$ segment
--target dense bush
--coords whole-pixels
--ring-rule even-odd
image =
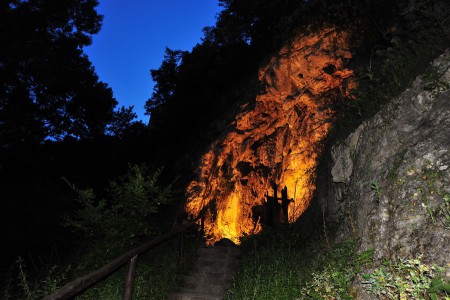
[[[33,263],[34,271],[29,268],[23,259],[19,258],[15,266],[10,269],[6,286],[3,291],[3,299],[35,299],[40,298],[64,284],[71,279],[84,275],[98,268],[132,248],[138,242],[147,241],[152,237],[160,233],[162,224],[158,216],[161,207],[170,203],[173,199],[171,185],[162,187],[158,181],[161,170],[152,173],[143,165],[130,165],[126,174],[111,182],[106,190],[105,197],[100,198],[96,197],[93,189],[80,189],[69,183],[75,195],[78,208],[72,214],[65,217],[65,225],[75,231],[79,242],[76,250],[71,258],[65,261],[63,265],[57,266],[44,262]],[[135,292],[145,300],[147,295],[165,295],[175,284],[179,284],[181,271],[186,268],[186,264],[179,265],[177,240],[163,244],[162,249],[156,249],[142,257],[137,277],[138,286]],[[110,280],[89,292],[83,299],[99,298],[104,299],[122,294],[123,272],[118,272]],[[187,243],[192,246],[188,252],[190,256],[194,255],[195,242],[192,240]],[[144,281],[154,282],[152,288],[145,287],[149,283]],[[158,256],[157,262],[153,259]]]
[[[147,237],[158,232],[158,224],[154,221],[154,217],[159,211],[159,207],[169,203],[172,199],[172,193],[171,186],[162,187],[158,184],[158,180],[161,170],[156,171],[153,175],[148,175],[148,171],[146,167],[142,165],[130,165],[127,174],[119,178],[119,180],[111,182],[107,191],[108,199],[97,199],[92,189],[79,189],[70,183],[71,188],[77,193],[77,200],[81,207],[75,212],[73,216],[66,218],[66,225],[80,231],[89,237],[97,240],[104,239],[109,243],[126,244],[130,245],[138,238],[143,237]]]

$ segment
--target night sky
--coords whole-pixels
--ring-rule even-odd
[[[144,114],[144,103],[151,95],[153,84],[149,70],[158,68],[163,60],[165,46],[172,49],[191,50],[193,46],[201,40],[203,27],[214,25],[216,13],[220,10],[217,0],[131,0],[127,1],[119,0],[101,0],[97,10],[104,16],[103,25],[101,31],[93,37],[93,44],[85,49],[99,76],[101,81],[106,82],[113,90],[115,98],[119,101],[119,105],[133,105],[139,119],[146,123],[149,119]]]

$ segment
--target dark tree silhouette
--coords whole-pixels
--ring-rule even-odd
[[[91,37],[100,30],[102,18],[96,11],[97,0],[1,0],[0,5],[0,227],[4,245],[0,254],[0,269],[27,251],[40,255],[59,243],[66,244],[70,239],[60,225],[60,216],[73,208],[73,200],[67,193],[67,187],[62,183],[61,176],[66,177],[83,186],[101,187],[125,170],[128,162],[141,162],[141,142],[146,135],[146,125],[132,120],[136,117],[131,107],[114,110],[117,104],[108,85],[100,81],[89,59],[83,52],[83,48],[91,43]]]
[[[176,50],[172,50],[166,47],[165,52],[164,59],[159,69],[155,69],[150,71],[152,79],[155,83],[154,89],[151,98],[147,101],[145,105],[146,113],[150,115],[155,112],[156,109],[171,99],[174,95],[178,78],[179,72],[179,67],[182,62],[183,57],[188,53],[186,51]]]
[[[60,139],[69,134],[77,138],[90,138],[104,134],[108,124],[114,119],[114,107],[118,104],[113,97],[111,89],[105,83],[100,82],[91,63],[83,52],[83,47],[91,44],[91,36],[100,30],[102,18],[95,9],[98,3],[96,0],[73,1],[69,0],[31,0],[27,1],[7,0],[0,3],[0,138],[3,147],[24,143],[39,143],[47,138]]]

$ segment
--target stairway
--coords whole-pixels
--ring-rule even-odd
[[[184,285],[181,291],[173,293],[169,295],[169,300],[222,300],[225,292],[230,286],[237,266],[237,260],[240,254],[240,250],[238,247],[224,246],[216,246],[212,247],[203,247],[198,249],[198,259],[194,265],[192,270],[188,275],[184,277]]]

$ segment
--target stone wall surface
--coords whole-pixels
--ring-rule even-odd
[[[420,254],[425,262],[448,267],[450,262],[450,224],[443,214],[445,210],[445,201],[450,201],[450,54],[448,51],[433,62],[431,70],[416,79],[411,87],[391,102],[371,119],[363,124],[343,142],[337,144],[331,149],[332,163],[329,169],[329,181],[319,183],[319,202],[326,210],[329,223],[337,225],[337,238],[341,239],[351,235],[359,237],[361,241],[360,250],[374,249],[375,262],[385,258],[399,258],[414,257]]]
[[[242,106],[242,110],[230,126],[230,130],[212,145],[209,151],[203,155],[198,170],[198,177],[190,183],[186,191],[187,197],[186,211],[196,216],[204,206],[214,202],[214,209],[205,217],[205,231],[208,245],[225,238],[239,244],[239,238],[259,232],[264,224],[269,223],[265,209],[266,193],[273,193],[274,184],[279,191],[286,187],[288,196],[291,200],[286,218],[293,223],[307,208],[315,188],[313,181],[317,160],[321,152],[321,142],[327,135],[335,115],[334,107],[337,99],[341,101],[353,101],[349,92],[354,88],[353,71],[346,67],[352,56],[348,42],[349,33],[330,28],[315,33],[299,36],[273,56],[259,71],[259,91],[255,99],[250,99]],[[285,219],[277,216],[273,219]]]

